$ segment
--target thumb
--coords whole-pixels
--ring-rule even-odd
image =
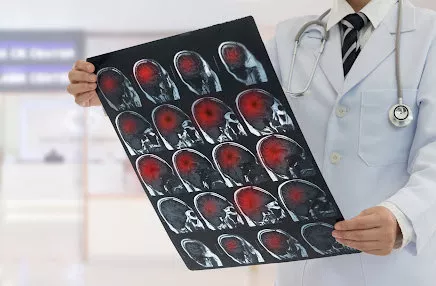
[[[377,209],[376,207],[372,207],[374,208],[370,208],[362,211],[359,215],[360,216],[366,216],[371,215],[375,213],[376,213]]]

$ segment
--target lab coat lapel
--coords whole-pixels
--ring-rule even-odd
[[[372,71],[376,69],[378,65],[388,58],[395,50],[395,37],[397,25],[397,16],[398,8],[396,4],[391,10],[384,21],[380,25],[373,33],[359,55],[350,71],[345,79],[342,95],[344,95],[366,78]],[[405,1],[403,9],[403,21],[401,33],[409,32],[415,30],[415,8],[407,1]]]
[[[329,39],[326,44],[324,52],[320,60],[320,67],[326,77],[334,88],[336,92],[340,94],[342,91],[344,80],[342,61],[341,48],[341,39],[339,27],[335,25],[330,31]],[[315,51],[315,56],[317,56],[317,51]]]
[[[346,94],[348,92],[355,86],[358,84],[367,76],[382,62],[395,50],[395,35],[391,34],[385,25],[380,25],[374,32],[362,50],[345,79],[344,88],[342,95]]]

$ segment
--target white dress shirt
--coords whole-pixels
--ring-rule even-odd
[[[369,21],[367,25],[362,29],[360,31],[358,37],[359,46],[363,49],[365,45],[368,41],[375,29],[377,29],[390,10],[398,0],[372,0],[360,11],[368,17]],[[400,247],[401,248],[405,247],[409,242],[414,241],[416,236],[413,230],[412,224],[402,211],[394,204],[388,201],[386,201],[379,205],[390,210],[396,218],[402,233],[402,241]],[[327,30],[331,29],[336,25],[340,24],[341,20],[347,16],[347,15],[356,13],[355,11],[346,0],[334,0],[333,6],[327,23]],[[341,31],[342,40],[344,39],[342,28]]]

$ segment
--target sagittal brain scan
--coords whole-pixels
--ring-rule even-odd
[[[140,98],[129,80],[122,72],[117,69],[113,67],[108,67],[102,69],[98,71],[97,76],[97,85],[108,105],[116,111],[121,111],[131,109],[138,108],[142,106]]]
[[[234,229],[240,225],[245,225],[241,217],[236,210],[233,204],[224,197],[216,193],[207,192],[199,194],[195,197],[194,201],[196,208],[205,222],[208,228],[212,230],[217,230]]]
[[[332,202],[329,201],[324,191],[314,184],[304,180],[296,179],[298,180],[293,180],[282,183],[279,187],[279,196],[282,203],[285,207],[291,217],[295,221],[303,221],[311,219],[313,220],[332,217],[336,217],[337,213],[336,209]]]
[[[183,239],[181,242],[181,246],[191,259],[201,266],[207,268],[221,267],[223,265],[219,257],[214,253],[203,243],[197,240],[187,239]]]
[[[199,53],[192,51],[181,51],[175,55],[174,60],[174,64],[178,74],[179,74],[180,78],[191,91],[198,95],[205,95],[222,91],[221,84],[217,75]]]
[[[165,149],[151,124],[141,115],[135,112],[129,111],[124,111],[117,116],[115,120],[117,129],[129,151],[130,155],[141,155],[152,152],[157,152],[161,151]]]
[[[276,133],[287,133],[296,130],[293,121],[280,101],[264,90],[258,89],[250,89],[239,94],[236,99],[237,107],[239,112],[243,118],[251,133],[257,136],[261,136]]]
[[[307,251],[299,241],[287,233],[281,230],[276,230],[266,229],[258,232],[258,240],[261,245],[275,258],[279,260],[284,261],[294,260],[306,258],[308,257]]]
[[[241,237],[236,235],[231,235],[225,234],[218,237],[218,242],[220,246],[229,257],[239,264],[245,265],[264,262],[263,258],[259,251],[254,248],[248,241]]]
[[[162,217],[167,224],[170,229],[176,234],[187,233],[204,230],[205,228],[203,224],[196,214],[193,209],[184,202],[177,198],[171,197],[160,199],[157,204],[159,212]]]
[[[258,61],[255,57],[243,44],[236,42],[223,42],[219,47],[219,54],[222,62],[226,68],[229,73],[237,80],[247,85],[257,84],[268,81],[267,76],[262,64]]]
[[[315,161],[274,70],[252,16],[241,19],[86,59],[99,71],[97,95],[126,152],[140,183],[172,242],[188,268],[192,270],[235,267],[259,264],[278,263],[338,255],[352,253],[333,241],[331,235],[324,235],[331,229],[322,224],[309,225],[320,222],[333,224],[344,219]]]
[[[183,148],[192,147],[198,144],[204,144],[203,140],[196,129],[193,125],[191,119],[180,109],[172,105],[164,104],[155,108],[152,113],[153,122],[165,146],[169,150],[174,150]]]
[[[142,180],[151,196],[175,195],[187,192],[182,183],[169,164],[161,158],[156,155],[149,154],[139,157],[136,163],[136,167],[141,179]]]
[[[143,59],[135,63],[133,70],[134,76],[142,92],[145,94],[146,98],[155,104],[164,103],[180,99],[180,97],[178,89],[166,70],[157,62],[151,59]]]
[[[196,122],[207,142],[212,144],[236,140],[242,136],[246,136],[247,134],[233,110],[220,100],[210,97],[205,97],[194,102],[192,108],[192,113]]]
[[[173,161],[176,171],[189,192],[223,189],[226,188],[225,182],[210,160],[204,154],[192,149],[181,149],[183,150],[176,151],[173,156]]]
[[[313,176],[316,172],[312,163],[306,156],[304,149],[297,143],[293,140],[285,136],[279,135],[270,135],[259,140],[257,144],[257,150],[259,158],[273,181],[277,181],[280,179],[293,179],[303,177]]]
[[[335,238],[332,235],[334,228],[333,226],[325,223],[317,222],[319,223],[312,223],[304,225],[301,230],[301,234],[306,242],[311,246],[313,250],[322,255],[335,255],[340,254],[344,252],[350,252],[354,250],[341,244],[337,242]]]
[[[237,143],[229,142],[225,143],[222,143],[213,148],[213,159],[228,186],[240,186],[248,184],[257,184],[266,181],[270,179],[266,171],[259,162],[257,157],[247,148]]]
[[[284,220],[286,216],[284,211],[274,196],[265,190],[254,186],[249,186],[238,189],[234,194],[234,198],[238,208],[245,218],[249,226],[260,226],[276,224]]]

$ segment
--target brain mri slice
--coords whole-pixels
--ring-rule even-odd
[[[194,102],[192,106],[192,113],[196,122],[207,142],[213,144],[236,140],[243,136],[247,136],[247,133],[234,112],[231,108],[218,99],[210,97],[205,97]]]
[[[157,204],[159,212],[162,217],[172,231],[177,234],[185,233],[189,233],[206,229],[203,224],[196,214],[193,209],[184,202],[177,198],[171,197],[160,199]]]
[[[301,234],[306,242],[310,245],[313,250],[322,255],[337,255],[337,254],[354,252],[356,251],[352,249],[337,242],[335,238],[332,235],[334,228],[333,226],[322,222],[316,223],[310,223],[303,226],[301,230]]]
[[[203,140],[196,129],[193,125],[191,119],[179,108],[169,104],[165,104],[157,107],[153,110],[152,115],[153,122],[164,144],[168,150],[173,150],[195,146],[198,144],[204,144]]]
[[[235,235],[224,234],[219,237],[218,240],[219,245],[230,258],[239,264],[244,265],[259,263],[265,262],[262,256],[259,251],[254,248],[253,245],[243,238],[239,236]]]
[[[259,162],[257,157],[247,148],[237,143],[227,142],[215,146],[212,153],[214,161],[228,186],[241,186],[245,184],[257,184],[269,180],[269,176],[263,166]]]
[[[229,73],[237,80],[247,85],[257,84],[268,81],[266,73],[263,66],[247,48],[243,44],[236,42],[225,42],[220,45],[218,50],[219,52],[220,58]]]
[[[174,60],[174,65],[178,74],[185,85],[193,92],[198,95],[205,95],[222,91],[221,84],[217,75],[212,69],[209,64],[205,61],[201,55],[196,52],[192,51],[180,51],[175,55]]]
[[[211,251],[209,247],[208,247],[203,243],[197,240],[187,239],[183,239],[181,242],[181,246],[191,259],[201,266],[206,268],[210,268],[223,266],[222,262],[216,254]]]
[[[210,190],[225,189],[226,185],[220,173],[206,156],[196,150],[190,149],[177,150],[173,155],[173,163],[175,167],[175,170],[189,192],[204,191]]]
[[[257,144],[257,150],[259,158],[273,181],[277,181],[280,179],[293,179],[312,176],[316,174],[315,168],[307,156],[303,148],[295,141],[283,135],[270,135],[259,140]]]
[[[138,108],[142,106],[140,98],[129,80],[122,72],[117,69],[113,67],[109,67],[101,69],[97,72],[97,85],[103,96],[111,108],[117,111],[122,111],[130,109]]]
[[[254,186],[249,186],[247,187],[243,187],[237,190],[234,195],[234,198],[238,208],[248,223],[249,226],[260,226],[276,224],[284,220],[286,216],[284,211],[279,204],[275,197],[265,190]]]
[[[338,214],[334,205],[327,197],[324,191],[314,184],[310,182],[298,179],[297,180],[293,180],[282,183],[279,187],[279,196],[282,203],[285,207],[291,217],[295,221],[316,220],[324,218],[336,217]]]
[[[166,70],[156,61],[151,59],[142,59],[135,63],[133,70],[134,76],[140,88],[145,95],[147,99],[155,104],[159,104],[180,99],[180,97],[178,89]]]
[[[142,156],[137,159],[136,163],[136,167],[142,181],[145,185],[147,190],[150,194],[152,196],[174,195],[187,192],[182,183],[169,164],[161,158],[155,155],[148,154]]]
[[[250,132],[257,136],[269,135],[275,133],[288,133],[294,131],[295,127],[293,122],[282,103],[267,91],[259,89],[249,89],[239,94],[236,99],[237,107],[238,111],[244,120]]]
[[[261,230],[258,234],[258,239],[260,243],[272,256],[281,261],[294,260],[306,258],[308,257],[307,251],[299,241],[284,231],[278,229],[274,230],[270,229]]]
[[[161,143],[159,138],[151,124],[141,115],[135,112],[131,111],[124,111],[117,116],[115,120],[116,125],[118,132],[121,136],[124,143],[129,151],[130,155],[141,155],[146,154],[152,152],[157,152],[161,151],[165,149]]]
[[[244,222],[232,203],[230,202],[224,197],[215,193],[208,192],[199,194],[195,197],[194,201],[196,208],[205,222],[209,229],[213,230],[217,230],[234,229],[241,225],[244,225]]]

